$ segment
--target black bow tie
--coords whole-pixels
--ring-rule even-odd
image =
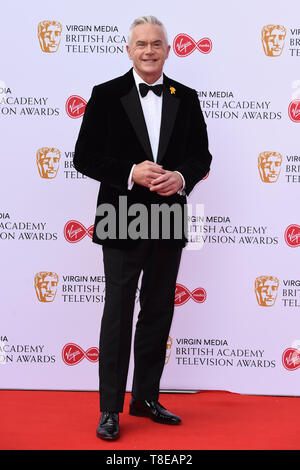
[[[139,85],[139,89],[142,97],[145,97],[150,89],[151,90],[158,96],[161,96],[163,89],[163,85],[158,85],[150,86],[144,83],[140,83]]]

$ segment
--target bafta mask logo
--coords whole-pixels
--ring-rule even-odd
[[[39,173],[40,177],[47,179],[52,179],[56,177],[59,168],[59,164],[61,156],[61,154],[59,150],[55,148],[47,147],[39,148],[36,154],[36,160]]]
[[[58,275],[53,272],[43,272],[36,273],[34,280],[34,284],[37,297],[39,301],[44,303],[51,302],[55,299],[58,283]]]
[[[38,35],[40,46],[43,52],[50,53],[57,52],[60,42],[61,38],[62,26],[60,22],[56,21],[45,20],[38,23]]]
[[[284,26],[280,25],[275,25],[271,24],[263,27],[262,30],[262,42],[265,54],[270,57],[277,57],[281,55],[284,45],[286,34],[286,30]]]
[[[166,353],[165,364],[168,364],[171,354],[172,344],[173,342],[171,337],[169,335],[166,347]]]
[[[263,182],[270,183],[277,182],[280,173],[282,161],[282,156],[280,153],[276,152],[265,151],[260,153],[258,157],[258,166],[260,177]]]
[[[269,307],[274,305],[277,297],[278,292],[279,282],[278,278],[271,276],[267,276],[263,275],[256,278],[255,283],[255,290],[257,301],[260,306]]]

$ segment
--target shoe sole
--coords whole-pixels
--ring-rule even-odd
[[[141,412],[129,410],[129,414],[133,416],[140,417],[147,417],[151,419],[153,421],[162,424],[174,425],[178,425],[182,422],[181,421],[177,422],[167,421],[163,421],[158,418],[154,418],[156,417],[149,414]]]
[[[102,435],[97,432],[96,431],[96,436],[101,439],[103,440],[107,440],[109,441],[118,439],[120,436],[120,434],[118,434],[114,436],[106,436]]]

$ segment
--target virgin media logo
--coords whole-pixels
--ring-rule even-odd
[[[286,370],[293,371],[300,367],[300,352],[298,349],[292,348],[287,348],[283,353],[282,358],[282,362]]]
[[[297,123],[300,122],[300,99],[294,99],[289,105],[288,112],[289,116],[292,121]]]
[[[67,113],[69,117],[74,118],[72,119],[80,118],[84,113],[87,102],[81,97],[77,95],[72,95],[67,99],[65,108]]]
[[[91,362],[97,362],[99,359],[99,349],[96,347],[91,347],[85,351],[81,347],[76,344],[72,343],[68,343],[63,347],[62,352],[62,359],[66,365],[71,366],[78,364],[80,362],[85,358]]]
[[[206,293],[205,289],[200,287],[196,288],[191,292],[188,288],[183,285],[179,284],[176,284],[175,297],[175,306],[180,306],[186,303],[190,298],[194,300],[195,302],[199,303],[203,303],[206,299]]]
[[[66,240],[70,243],[76,243],[80,241],[87,235],[91,238],[92,238],[93,234],[93,230],[94,226],[93,225],[86,229],[83,224],[75,220],[71,220],[66,223],[64,227],[64,236]]]
[[[286,243],[291,247],[296,247],[300,246],[300,226],[295,224],[291,224],[293,225],[290,225],[286,228],[284,236]]]
[[[174,38],[173,45],[173,49],[175,53],[178,57],[186,57],[197,49],[200,53],[206,54],[210,53],[212,49],[212,41],[206,37],[201,39],[197,42],[190,36],[184,33],[180,33]]]

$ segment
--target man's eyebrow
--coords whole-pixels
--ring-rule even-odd
[[[162,43],[162,40],[158,39],[157,40],[151,41],[149,42],[156,43]],[[136,44],[144,43],[143,44],[147,41],[143,40],[138,40],[137,39]]]

